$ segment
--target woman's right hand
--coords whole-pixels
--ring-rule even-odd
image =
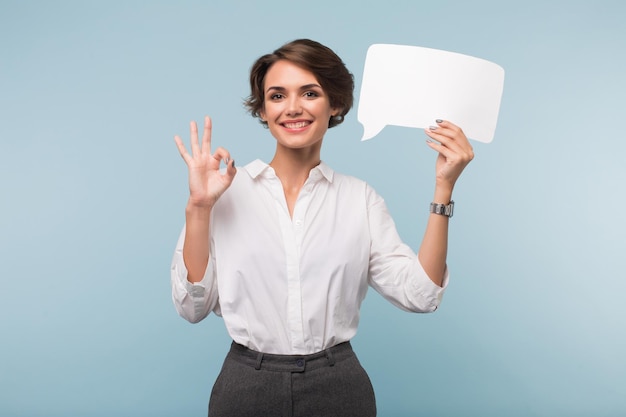
[[[190,122],[191,154],[188,153],[182,140],[179,136],[175,136],[175,141],[178,149],[189,170],[189,185],[190,191],[189,206],[194,207],[211,209],[219,198],[231,184],[237,171],[228,151],[220,147],[211,155],[211,118],[205,116],[204,131],[201,146],[198,137],[198,128],[195,121]],[[225,174],[220,172],[220,161],[225,161],[226,167]]]

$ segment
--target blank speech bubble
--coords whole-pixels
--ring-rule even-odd
[[[475,57],[446,51],[414,46],[383,44],[370,45],[367,53],[359,100],[358,119],[364,128],[363,141],[374,137],[387,125],[422,128],[431,127],[436,119],[448,120],[461,127],[468,138],[486,143],[492,142],[494,136],[504,84],[504,69],[497,64]]]

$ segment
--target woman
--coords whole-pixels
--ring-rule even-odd
[[[179,152],[188,166],[190,195],[186,209],[186,224],[179,240],[172,264],[172,292],[178,313],[191,322],[199,322],[211,311],[222,316],[233,342],[211,395],[208,416],[375,416],[376,408],[372,385],[349,344],[358,326],[360,306],[369,285],[398,307],[408,311],[427,312],[436,310],[447,282],[446,253],[452,191],[457,179],[474,154],[462,130],[448,121],[437,120],[436,125],[426,130],[428,146],[437,151],[435,194],[426,230],[418,255],[401,242],[382,198],[363,181],[336,173],[319,159],[325,131],[341,123],[353,104],[353,77],[333,50],[311,40],[296,40],[257,60],[250,73],[251,95],[245,103],[252,115],[259,118],[276,140],[276,151],[269,165],[258,160],[237,169],[228,151],[222,148],[211,151],[211,121],[207,116],[201,144],[196,124],[191,122],[191,152],[187,151],[180,137],[175,138]]]

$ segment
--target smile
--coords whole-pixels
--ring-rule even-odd
[[[309,125],[311,123],[308,121],[300,121],[296,122],[288,122],[281,124],[285,127],[289,129],[296,129],[303,128]]]

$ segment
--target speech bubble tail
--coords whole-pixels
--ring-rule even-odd
[[[385,126],[378,128],[379,127],[368,126],[364,125],[364,132],[361,141],[365,141],[371,139],[381,132],[384,127]]]

